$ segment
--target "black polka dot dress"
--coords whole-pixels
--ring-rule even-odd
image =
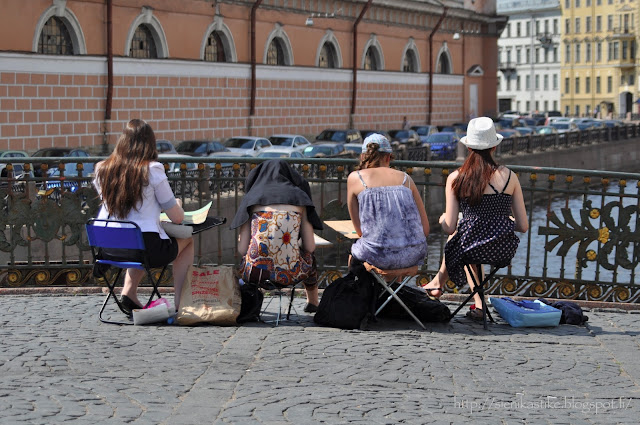
[[[451,280],[460,287],[467,283],[464,267],[464,263],[473,264],[489,264],[499,267],[504,267],[510,264],[518,246],[519,240],[514,231],[514,221],[510,219],[512,203],[512,196],[503,192],[509,184],[511,173],[501,193],[490,184],[495,193],[483,195],[481,202],[477,205],[472,206],[468,204],[466,199],[460,199],[460,210],[463,216],[458,225],[457,231],[451,239],[445,244],[445,262]]]

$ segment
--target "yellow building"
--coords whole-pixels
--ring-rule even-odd
[[[637,49],[636,32],[636,13],[638,0],[561,0],[562,14],[561,107],[566,116],[594,116],[619,118],[633,112],[633,105],[639,94],[635,86]]]

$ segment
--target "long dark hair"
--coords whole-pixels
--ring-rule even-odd
[[[113,153],[103,161],[97,173],[97,177],[101,187],[102,195],[102,201],[106,206],[111,215],[115,218],[124,219],[137,204],[142,200],[143,188],[149,184],[149,163],[158,159],[155,135],[150,125],[139,119],[130,120],[119,138]]]
[[[452,188],[454,193],[458,200],[465,198],[470,205],[478,205],[481,201],[484,192],[487,185],[498,166],[492,155],[492,148],[488,149],[478,150],[473,149],[459,170],[458,175],[452,183]]]
[[[377,143],[369,143],[367,146],[367,150],[364,154],[364,157],[362,157],[359,166],[355,169],[360,170],[370,168],[375,168],[379,167],[382,159],[384,155],[390,155],[392,160],[394,159],[393,154],[382,152],[379,151],[380,145]]]

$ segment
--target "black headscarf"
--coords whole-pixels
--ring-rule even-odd
[[[311,195],[309,183],[294,169],[287,162],[277,159],[262,162],[250,172],[245,182],[245,192],[238,210],[231,224],[231,229],[239,227],[249,220],[252,207],[256,205],[265,205],[282,204],[306,207],[308,220],[316,230],[323,230],[323,225],[315,210]]]

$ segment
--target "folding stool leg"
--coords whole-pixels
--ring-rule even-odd
[[[288,310],[286,318],[288,319],[286,320],[290,320],[290,315],[294,299],[295,289],[295,283],[291,288],[291,292],[290,297]]]
[[[376,316],[390,301],[394,297],[391,295],[389,295],[382,305],[381,305],[375,313]],[[394,292],[396,295],[400,290],[406,283],[408,283],[411,278],[412,277],[405,277],[398,287]],[[395,283],[397,279],[395,279],[388,283],[390,287]],[[384,292],[378,297],[381,298],[384,293]]]
[[[161,298],[158,287],[164,276],[165,272],[167,268],[167,265],[165,265],[159,275],[157,280],[154,279],[150,269],[146,269],[147,275],[149,280],[152,285],[152,291],[148,301],[144,306],[145,307],[149,305],[152,301],[155,294],[159,298]],[[178,306],[175,306],[177,310]]]
[[[133,322],[111,321],[103,318],[103,314],[106,307],[110,298],[113,297],[118,307],[123,314],[124,310],[120,301],[114,292],[115,286],[118,281],[123,269],[118,268],[118,272],[112,282],[110,282],[105,272],[100,272],[101,276],[105,281],[107,285],[109,293],[106,296],[100,311],[99,314],[99,320],[104,323],[112,324],[127,325],[133,325]]]
[[[371,273],[374,277],[383,287],[405,310],[423,329],[427,329],[424,325],[406,305],[399,297],[396,292],[394,292],[392,288],[389,287],[382,277],[373,271]],[[381,308],[380,307],[376,313],[375,312],[376,316],[381,309]]]
[[[488,316],[491,322],[495,322],[493,318],[488,310],[484,294],[484,287],[498,270],[498,268],[494,268],[490,273],[481,280],[481,283],[478,283],[471,269],[471,264],[466,264],[467,269],[469,273],[474,284],[474,288],[469,296],[465,300],[450,316],[450,320],[472,299],[475,294],[477,294],[481,297],[483,316],[483,325],[484,329],[488,329],[487,326],[486,318],[488,314]]]

